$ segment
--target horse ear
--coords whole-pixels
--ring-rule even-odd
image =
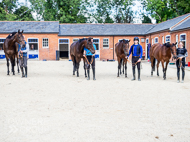
[[[19,28],[18,33],[20,33],[20,29]]]
[[[25,30],[22,30],[22,34],[23,32]]]
[[[130,42],[130,40],[127,41]]]
[[[174,44],[177,45],[177,42]]]

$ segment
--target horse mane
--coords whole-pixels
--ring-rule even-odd
[[[79,42],[79,43],[85,40],[87,40],[87,38],[83,38],[78,40]]]
[[[13,32],[11,33],[12,35],[9,34],[7,37],[9,39],[10,39],[18,32]]]
[[[171,47],[170,43],[168,42],[166,43],[164,43],[163,46],[170,47]]]
[[[125,44],[129,42],[128,40],[123,39],[119,41],[120,43],[122,42],[126,43]]]

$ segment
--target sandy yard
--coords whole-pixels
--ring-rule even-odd
[[[0,61],[0,142],[155,142],[190,142],[190,71],[186,69],[185,83],[177,83],[176,68],[169,67],[167,71],[167,80],[162,80],[162,69],[160,66],[160,77],[156,77],[156,72],[154,72],[154,77],[150,77],[150,64],[144,62],[141,74],[141,82],[137,81],[131,82],[132,74],[131,65],[128,65],[128,79],[123,76],[117,78],[117,62],[108,62],[96,61],[96,81],[92,81],[92,70],[91,73],[91,80],[87,81],[84,77],[83,64],[80,65],[80,77],[72,76],[72,62],[66,61],[28,61],[28,78],[21,78],[21,74],[6,76],[6,61]]]

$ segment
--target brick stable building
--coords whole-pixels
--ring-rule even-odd
[[[93,37],[93,41],[97,48],[96,60],[111,59],[116,59],[114,45],[121,39],[127,39],[131,40],[130,45],[134,44],[133,43],[133,37],[138,36],[144,52],[143,56],[147,59],[148,57],[148,51],[147,44],[161,43],[170,42],[174,43],[180,41],[184,41],[185,45],[189,54],[185,62],[190,62],[190,39],[190,20],[190,13],[164,22],[157,24],[61,24],[57,21],[51,21],[21,22],[23,21],[3,22],[5,21],[0,22],[0,60],[5,58],[2,48],[3,43],[8,34],[19,29],[23,29],[24,31],[25,40],[28,42],[30,47],[29,52],[29,59],[44,60],[42,59],[51,60],[56,60],[56,50],[59,50],[60,56],[62,58],[69,58],[69,48],[72,43],[80,38],[89,37]]]

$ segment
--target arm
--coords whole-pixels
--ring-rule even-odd
[[[132,49],[132,45],[129,51],[129,55],[126,57],[129,57],[131,53]]]
[[[188,56],[188,52],[186,52],[184,57],[187,57]]]
[[[142,59],[143,51],[143,49],[141,45],[140,46],[141,55],[140,53],[140,59]]]
[[[28,42],[26,45],[26,50],[22,50],[23,53],[27,53],[29,48]]]
[[[96,46],[93,44],[95,51],[95,53],[91,56],[95,56],[96,54]]]
[[[84,47],[83,57],[84,56],[86,56],[86,51]]]

